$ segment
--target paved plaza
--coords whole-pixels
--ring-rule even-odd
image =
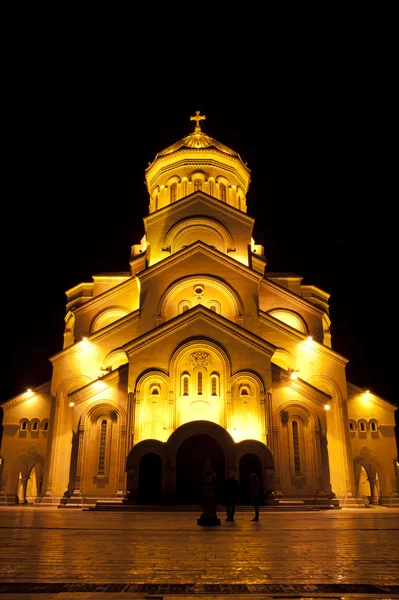
[[[224,513],[219,511],[220,526],[198,526],[196,512],[175,511],[161,512],[110,512],[21,506],[0,508],[0,600],[55,599],[106,600],[155,599],[227,599],[268,600],[274,598],[323,598],[360,599],[399,598],[399,509],[378,508],[296,512],[261,512],[259,523],[252,522],[253,510],[237,510],[235,522],[226,522]]]

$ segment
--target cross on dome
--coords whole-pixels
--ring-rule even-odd
[[[201,120],[205,120],[206,119],[205,115],[200,115],[200,111],[196,111],[196,116],[192,116],[191,115],[190,120],[194,121],[192,120],[196,121],[196,124],[194,132],[201,132],[201,128],[199,124],[200,119]]]

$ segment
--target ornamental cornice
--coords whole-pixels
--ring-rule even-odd
[[[77,405],[85,401],[86,400],[104,392],[109,387],[113,385],[119,381],[121,376],[119,369],[118,369],[100,378],[94,380],[82,387],[68,394],[68,397]],[[98,390],[92,388],[98,385]]]
[[[326,403],[324,402],[331,400],[331,396],[327,394],[320,390],[317,391],[311,386],[304,381],[297,380],[293,381],[290,380],[287,384],[287,388],[288,387],[302,396],[322,406]],[[324,396],[324,401],[319,397]]]
[[[203,203],[208,205],[214,209],[219,216],[221,212],[227,213],[229,217],[240,223],[253,226],[255,219],[242,211],[209,195],[202,191],[197,191],[180,199],[176,202],[169,204],[143,218],[147,230],[148,225],[156,223],[160,221],[164,222],[165,218],[165,211],[169,216],[183,212],[191,205]],[[196,215],[204,218],[215,219],[216,216],[209,214]]]
[[[304,380],[300,379],[291,380],[289,375],[287,372],[284,378],[285,385],[297,393],[321,406],[322,406],[333,398],[328,394],[323,391],[316,388]]]
[[[212,256],[216,261],[220,262],[223,266],[227,265],[237,272],[256,283],[262,279],[262,275],[252,270],[228,255],[217,251],[200,241],[198,241],[176,253],[154,264],[145,271],[137,275],[141,283],[145,282],[146,280],[155,276],[155,274],[161,274],[166,270],[171,269],[173,264],[178,264],[187,260],[192,255],[196,253],[202,253],[207,256]],[[196,277],[201,275],[195,274],[191,276]]]
[[[17,406],[42,394],[50,394],[51,384],[51,380],[40,386],[35,388],[29,392],[24,392],[20,394],[1,404],[2,410],[8,410],[16,407]],[[51,396],[52,400],[54,398]]]
[[[233,337],[241,343],[251,348],[264,354],[270,359],[275,351],[276,347],[265,340],[231,322],[231,321],[200,305],[199,305],[189,311],[182,313],[153,330],[122,346],[122,347],[129,356],[137,352],[143,352],[147,346],[149,346],[160,339],[171,335],[175,335],[179,330],[188,326],[192,327],[196,321],[205,321],[222,332]]]
[[[239,155],[231,155],[223,152],[212,147],[206,148],[182,148],[172,153],[163,156],[157,155],[154,161],[147,169],[145,175],[147,182],[156,177],[161,170],[171,170],[181,164],[191,164],[200,161],[204,161],[218,165],[226,166],[230,165],[237,170],[241,172],[241,177],[244,181],[250,179],[251,171],[243,162]]]
[[[398,410],[398,406],[385,399],[371,392],[366,396],[369,401],[374,403],[381,408],[388,410],[394,413]],[[347,382],[348,396],[347,404],[353,401],[355,397],[359,397],[365,395],[365,390],[361,388],[350,382]]]

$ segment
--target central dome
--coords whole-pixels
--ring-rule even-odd
[[[250,181],[250,171],[241,159],[240,155],[208,135],[201,130],[200,121],[205,119],[205,115],[200,115],[200,111],[196,111],[196,115],[189,118],[197,123],[193,132],[157,154],[153,162],[149,164],[145,172],[147,189],[150,196],[150,213],[181,199],[199,190],[246,213],[246,195]]]

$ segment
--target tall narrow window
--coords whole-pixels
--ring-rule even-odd
[[[215,375],[213,375],[211,379],[211,394],[214,396],[218,395],[217,394],[217,376]]]
[[[219,187],[220,187],[220,199],[224,202],[226,202],[226,188],[225,184],[221,183]]]
[[[177,193],[177,183],[173,183],[170,188],[170,203],[172,203],[176,201]]]
[[[199,372],[198,373],[198,395],[202,395],[203,385],[203,375],[201,371]]]
[[[295,473],[300,473],[300,459],[299,444],[298,425],[297,421],[293,421],[292,424],[293,445],[294,453],[294,457]]]
[[[101,423],[100,438],[99,462],[98,469],[98,474],[104,474],[105,468],[105,460],[106,446],[107,426],[107,422],[104,418]]]
[[[183,379],[183,395],[186,395],[186,397],[189,393],[189,386],[188,384],[189,380],[188,376],[184,376]]]

